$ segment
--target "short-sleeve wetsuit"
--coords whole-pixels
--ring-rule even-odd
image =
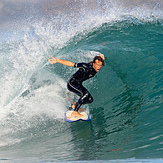
[[[67,85],[68,90],[72,92],[73,92],[79,96],[80,96],[80,97],[77,103],[76,104],[74,111],[78,111],[81,105],[84,104],[91,103],[93,102],[93,98],[89,92],[82,84],[82,82],[90,78],[91,78],[97,74],[95,73],[97,73],[93,67],[94,66],[90,63],[75,63],[74,67],[79,68],[79,70],[74,74],[72,76],[68,82]]]

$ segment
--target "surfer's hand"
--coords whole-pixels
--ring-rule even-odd
[[[100,56],[104,61],[105,59],[105,58],[103,54],[100,54]]]
[[[52,64],[53,64],[57,63],[57,59],[55,57],[51,56],[52,58],[53,59],[49,59],[48,62]]]

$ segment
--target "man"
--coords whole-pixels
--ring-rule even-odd
[[[93,98],[89,92],[84,86],[83,88],[82,82],[91,78],[96,75],[96,73],[100,71],[100,70],[104,65],[104,59],[105,61],[104,55],[101,54],[100,56],[95,56],[93,60],[89,63],[75,63],[70,61],[59,59],[54,58],[56,57],[50,56],[53,58],[48,60],[51,64],[59,63],[68,66],[79,68],[79,70],[74,74],[72,76],[68,82],[67,87],[69,91],[73,92],[79,96],[80,97],[76,105],[73,104],[71,108],[75,110],[72,112],[72,116],[83,116],[77,111],[79,110],[81,105],[84,104],[91,103],[93,102]]]

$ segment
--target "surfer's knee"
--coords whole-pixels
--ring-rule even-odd
[[[94,101],[92,96],[90,95],[88,99],[89,103],[92,103]]]
[[[92,103],[93,102],[93,98],[91,94],[88,92],[84,95],[85,97],[85,103]]]

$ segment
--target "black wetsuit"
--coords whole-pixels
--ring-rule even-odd
[[[97,73],[93,67],[93,65],[89,63],[75,63],[74,67],[79,68],[79,70],[74,74],[72,76],[68,82],[67,86],[68,90],[75,93],[79,96],[80,96],[80,97],[77,103],[76,104],[75,109],[73,110],[78,111],[81,105],[84,104],[91,103],[93,102],[93,98],[89,92],[84,86],[83,88],[82,82],[88,79],[93,77]]]

